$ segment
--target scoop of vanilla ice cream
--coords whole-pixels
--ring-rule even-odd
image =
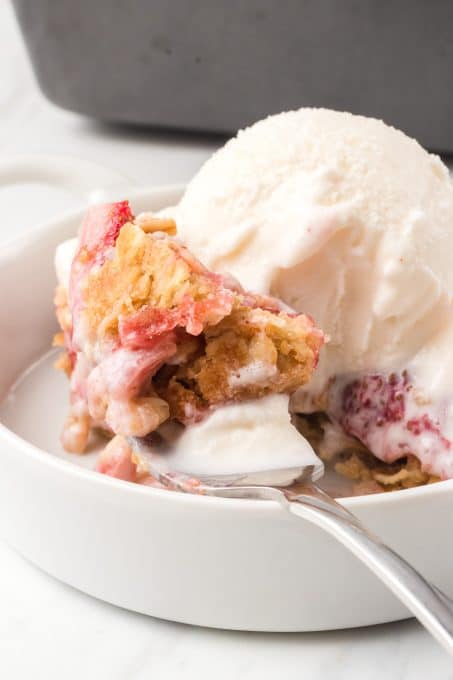
[[[274,394],[262,398],[241,403],[228,404],[217,410],[200,422],[184,429],[165,457],[167,463],[176,470],[196,475],[235,474],[243,474],[250,478],[251,473],[266,474],[266,482],[285,485],[294,479],[294,474],[288,474],[289,469],[306,467],[310,465],[314,467],[313,479],[318,479],[324,472],[323,464],[308,443],[291,423],[288,408],[289,396],[282,394]]]
[[[328,110],[303,109],[266,118],[238,134],[209,160],[190,183],[179,205],[170,212],[177,221],[179,235],[209,268],[234,274],[247,289],[273,294],[298,311],[308,312],[330,337],[330,343],[323,351],[319,367],[308,391],[319,392],[331,375],[384,370],[388,371],[411,365],[420,379],[430,380],[437,344],[427,361],[426,346],[451,323],[453,219],[453,190],[447,170],[438,157],[427,153],[416,141],[378,120]],[[451,379],[437,371],[436,389],[450,389]]]

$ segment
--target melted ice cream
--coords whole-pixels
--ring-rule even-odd
[[[310,466],[314,466],[314,479],[323,475],[323,464],[314,452],[310,445],[300,434],[292,424],[288,410],[288,395],[274,394],[256,400],[223,406],[199,423],[186,428],[175,441],[171,442],[170,450],[165,457],[167,463],[173,469],[193,475],[240,474],[259,473]],[[287,473],[272,476],[272,484],[284,484],[293,479]]]

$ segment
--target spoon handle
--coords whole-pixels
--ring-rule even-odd
[[[444,594],[429,582],[415,569],[400,556],[364,527],[356,517],[315,485],[311,484],[296,493],[284,492],[288,501],[287,510],[319,526],[339,541],[378,576],[450,654],[453,654],[453,602]]]

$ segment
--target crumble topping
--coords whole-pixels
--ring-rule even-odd
[[[154,431],[169,418],[187,424],[200,420],[209,411],[226,403],[260,397],[271,393],[292,392],[309,380],[315,367],[324,337],[309,317],[282,310],[277,300],[244,291],[234,278],[209,272],[174,236],[177,225],[171,220],[144,213],[135,221],[127,202],[91,209],[82,225],[77,252],[72,265],[70,291],[58,286],[55,297],[56,312],[63,334],[56,337],[56,343],[65,345],[65,355],[57,362],[71,377],[71,409],[62,438],[65,449],[80,452],[86,448],[91,428],[96,427],[119,436],[144,436]],[[255,366],[260,366],[260,375],[252,375]]]

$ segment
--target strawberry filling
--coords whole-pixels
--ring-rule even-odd
[[[119,327],[119,335],[122,346],[133,348],[143,348],[152,347],[155,342],[157,336],[167,333],[177,328],[183,328],[191,335],[196,336],[201,333],[207,322],[214,324],[229,314],[232,308],[233,297],[230,291],[221,289],[217,295],[206,299],[197,301],[187,296],[182,301],[176,308],[167,310],[148,306],[143,308],[131,316],[120,320]]]
[[[452,463],[448,459],[453,444],[443,433],[446,416],[441,405],[429,403],[414,385],[407,371],[400,373],[365,375],[345,383],[333,384],[331,391],[331,418],[341,425],[346,434],[356,437],[382,461],[390,463],[410,454],[416,456],[420,461],[424,471],[443,477],[452,477]]]
[[[116,202],[118,203],[103,204],[91,207],[86,213],[80,229],[79,238],[79,246],[76,261],[81,252],[86,251],[90,254],[90,259],[97,259],[97,264],[101,264],[106,252],[110,247],[114,246],[120,230],[124,224],[133,220],[134,216],[130,208],[128,201]]]

